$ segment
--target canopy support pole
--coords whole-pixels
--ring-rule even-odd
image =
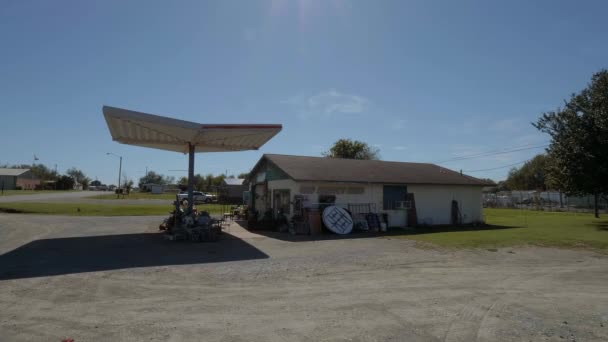
[[[188,145],[189,154],[188,175],[188,208],[187,213],[193,213],[193,207],[194,203],[193,199],[194,179],[194,162],[195,150],[195,146],[189,142]]]

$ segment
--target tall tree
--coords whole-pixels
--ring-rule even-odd
[[[63,175],[57,179],[56,184],[56,188],[59,190],[72,190],[74,186],[75,183],[73,178],[69,176],[65,175]]]
[[[334,143],[334,145],[328,150],[322,154],[326,157],[335,158],[358,159],[371,160],[376,160],[380,159],[379,152],[378,148],[371,147],[366,143],[361,141],[349,139],[340,139]]]
[[[122,180],[122,184],[121,188],[125,190],[127,195],[130,194],[131,191],[133,187],[134,183],[132,179],[128,178],[125,177],[123,181]]]
[[[90,180],[84,173],[83,171],[78,169],[74,167],[72,167],[66,171],[66,174],[71,177],[75,179],[75,181],[81,184],[82,184],[84,190],[86,190],[88,187]]]
[[[174,181],[174,177],[169,176],[165,176],[161,174],[157,173],[153,171],[149,171],[146,175],[140,178],[139,181],[138,185],[140,189],[144,189],[144,184],[152,183],[153,184],[158,184],[163,185],[172,183]]]
[[[507,187],[513,190],[537,190],[544,191],[550,188],[549,179],[547,174],[549,161],[547,156],[543,154],[539,154],[519,168],[515,168],[511,169],[505,182]]]
[[[569,101],[565,101],[565,106],[555,111],[544,113],[534,125],[537,129],[550,135],[551,141],[548,151],[552,161],[549,166],[549,171],[555,183],[559,185],[566,194],[572,195],[593,194],[595,198],[595,216],[599,218],[598,201],[599,196],[608,194],[608,70],[602,70],[593,75],[590,83],[580,93],[572,95]]]

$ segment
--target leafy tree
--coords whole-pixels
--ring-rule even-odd
[[[329,150],[323,153],[324,157],[337,158],[355,159],[372,160],[376,160],[380,159],[379,152],[377,148],[370,147],[367,143],[361,141],[348,139],[340,139],[334,143],[334,144]]]
[[[244,179],[248,177],[249,175],[249,173],[247,172],[243,173],[238,174],[237,178],[242,179]]]
[[[73,178],[67,175],[63,175],[57,179],[56,184],[56,188],[59,190],[69,190],[73,189],[75,183]]]
[[[567,195],[576,195],[593,194],[595,198],[595,216],[599,218],[598,203],[599,196],[608,194],[608,70],[602,70],[592,76],[591,82],[581,92],[572,95],[569,101],[565,101],[565,106],[554,111],[543,113],[537,122],[533,124],[537,129],[550,135],[551,141],[548,151],[551,158],[549,169],[553,182],[558,185]]]
[[[98,180],[95,180],[90,182],[90,186],[101,186],[102,183]]]
[[[221,187],[226,176],[222,174],[215,176],[212,174],[208,174],[204,176],[197,173],[194,177],[194,188],[199,191],[209,192],[213,192],[217,191],[219,187]],[[188,181],[187,177],[181,177],[177,183],[182,190],[186,190]],[[238,178],[245,178],[249,173],[245,173],[243,174],[239,174]]]
[[[72,167],[66,171],[66,174],[70,176],[75,179],[75,181],[83,185],[83,189],[87,190],[90,180],[84,173],[84,172],[74,167]]]
[[[222,174],[215,176],[212,174],[208,174],[203,177],[199,175],[196,176],[199,177],[199,182],[196,183],[199,190],[208,192],[217,191],[218,187],[222,186],[222,182],[225,178],[226,175]]]
[[[204,176],[197,173],[194,177],[194,188],[199,191],[211,192],[216,191],[222,184],[223,179],[226,177],[222,174],[215,176],[212,174],[208,174]],[[180,189],[185,190],[187,189],[187,177],[181,177],[178,182]]]
[[[549,160],[547,156],[543,154],[539,154],[519,168],[515,168],[511,169],[505,182],[507,188],[514,190],[533,190],[546,191],[549,187],[549,178],[547,174]]]
[[[140,178],[139,181],[138,185],[140,189],[144,189],[144,184],[150,183],[163,185],[168,184],[174,182],[174,177],[169,176],[165,176],[161,174],[159,174],[153,171],[149,171],[145,176]]]
[[[494,189],[496,193],[497,192],[504,191],[509,191],[510,189],[507,185],[506,181],[499,181]]]
[[[90,178],[86,177],[83,179],[82,179],[80,183],[82,184],[83,190],[87,190],[89,186]]]
[[[131,191],[133,187],[134,183],[132,179],[128,178],[125,177],[125,179],[122,183],[122,187],[121,188],[125,190],[127,195],[130,194]]]
[[[479,178],[483,181],[490,184],[495,183],[496,183],[493,179],[489,178]]]

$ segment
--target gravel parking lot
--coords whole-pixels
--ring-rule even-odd
[[[469,341],[608,341],[608,257],[590,252],[531,247],[497,250],[446,250],[416,247],[413,241],[389,238],[301,239],[294,241],[245,233],[236,227],[218,243],[193,244],[164,241],[156,231],[160,217],[69,217],[36,215],[0,214],[0,339],[8,341],[59,341],[67,336],[80,341]]]

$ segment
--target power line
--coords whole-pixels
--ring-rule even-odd
[[[490,156],[510,153],[515,152],[532,149],[541,148],[549,146],[548,144],[541,145],[531,146],[530,145],[518,147],[507,150],[498,150],[480,153],[471,155],[467,155],[453,158],[441,161],[435,163],[443,163],[452,161],[456,161],[476,158]]]
[[[498,167],[484,169],[472,170],[466,170],[462,172],[466,172],[469,173],[472,172],[477,172],[494,170],[504,168],[513,166],[521,164],[526,162],[530,160],[531,159],[529,159],[515,163]]]
[[[526,145],[506,150],[497,150],[486,152],[475,154],[462,156],[440,161],[434,163],[444,163],[448,162],[464,160],[491,156],[510,153],[527,150],[547,147],[550,144],[545,144],[543,145],[536,145],[534,146]]]

